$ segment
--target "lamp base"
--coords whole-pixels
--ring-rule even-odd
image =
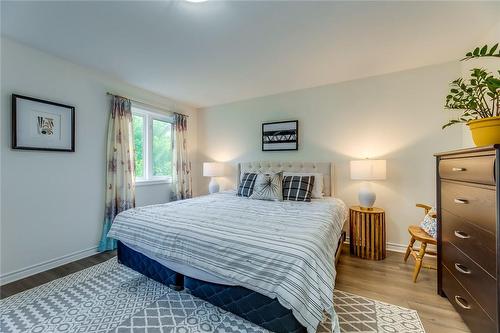
[[[373,206],[376,200],[376,195],[372,188],[371,184],[369,183],[363,183],[358,193],[358,198],[360,206],[363,209],[369,210],[373,209]]]
[[[215,178],[216,177],[211,177],[211,179],[209,185],[209,193],[211,194],[219,192],[220,188],[220,187]]]

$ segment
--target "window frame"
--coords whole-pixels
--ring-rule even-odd
[[[135,182],[137,186],[172,183],[172,176],[153,176],[153,158],[152,154],[153,136],[153,120],[161,121],[170,123],[171,127],[171,146],[172,152],[174,147],[174,119],[173,115],[168,115],[157,109],[152,108],[139,103],[132,103],[131,108],[132,116],[139,116],[143,118],[143,159],[144,163],[143,165],[144,175],[140,177],[135,176]],[[173,162],[172,164],[172,174],[173,172]]]

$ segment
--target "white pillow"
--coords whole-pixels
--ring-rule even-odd
[[[277,201],[283,201],[283,172],[269,174],[259,173],[256,178],[254,187],[252,195],[250,195],[250,199],[264,200]]]
[[[312,198],[323,198],[324,183],[323,174],[321,173],[311,173],[303,172],[305,173],[293,172],[285,172],[284,171],[283,176],[314,176],[315,178],[313,187],[311,195]]]

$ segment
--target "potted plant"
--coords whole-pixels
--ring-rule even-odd
[[[449,126],[459,123],[467,123],[471,131],[474,142],[477,146],[481,146],[495,144],[500,144],[500,70],[493,74],[481,68],[473,68],[471,71],[471,76],[468,80],[461,78],[452,81],[450,85],[450,92],[446,98],[445,108],[449,110],[458,110],[462,113],[457,119],[453,119],[443,126],[443,129]],[[490,48],[486,45],[481,48],[477,47],[472,51],[467,53],[465,58],[461,61],[477,58],[486,57],[495,57],[500,58],[500,50],[497,51],[499,43]]]

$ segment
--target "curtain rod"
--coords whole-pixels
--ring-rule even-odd
[[[189,117],[189,115],[173,111],[166,109],[162,107],[157,106],[143,101],[120,95],[108,92],[105,94],[112,96],[123,98],[138,103],[158,109],[172,113],[176,113],[184,116]]]

